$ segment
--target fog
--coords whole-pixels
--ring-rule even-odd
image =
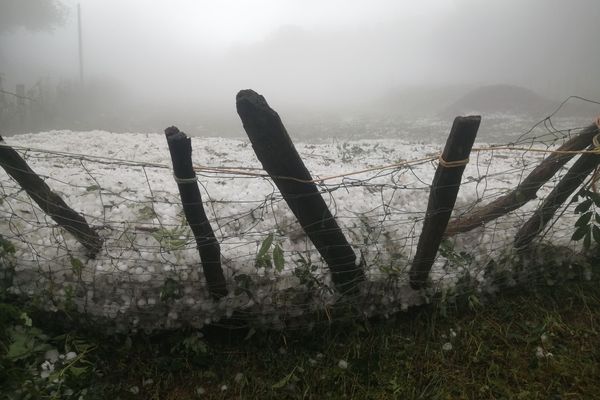
[[[57,94],[51,111],[27,127],[8,121],[5,111],[3,129],[13,132],[56,128],[161,131],[166,125],[177,124],[191,134],[238,135],[241,129],[234,102],[236,91],[250,87],[259,92],[293,125],[307,129],[315,121],[346,120],[366,115],[399,115],[403,117],[436,115],[469,91],[485,85],[516,85],[533,91],[549,101],[558,101],[572,95],[600,100],[600,53],[598,49],[600,2],[594,0],[432,0],[411,1],[385,0],[230,0],[216,1],[170,0],[63,0],[64,18],[48,30],[29,26],[14,26],[0,16],[0,71],[3,91],[14,92],[19,82],[29,88],[45,86],[50,93],[59,85],[79,94],[69,102]],[[76,3],[82,8],[83,85],[80,86]],[[0,15],[12,15],[6,10],[29,1],[0,0]],[[11,95],[5,93],[3,102],[13,101]]]

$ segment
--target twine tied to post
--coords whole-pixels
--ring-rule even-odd
[[[193,177],[187,178],[180,178],[173,174],[173,177],[174,179],[177,184],[189,184],[196,183],[197,181],[197,177],[195,174]]]
[[[465,166],[469,163],[470,159],[466,158],[462,160],[451,161],[447,161],[443,159],[442,154],[439,155],[438,161],[440,165],[446,168],[453,168],[458,167]]]

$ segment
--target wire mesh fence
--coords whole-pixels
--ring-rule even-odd
[[[519,282],[533,282],[557,267],[569,273],[593,273],[578,243],[571,240],[577,218],[573,204],[565,204],[525,255],[513,247],[514,236],[565,173],[572,160],[538,191],[539,199],[475,229],[444,239],[425,290],[412,290],[408,283],[408,274],[422,227],[430,188],[441,146],[390,139],[300,144],[296,145],[329,207],[358,256],[357,268],[363,268],[367,279],[352,296],[340,296],[333,287],[329,271],[269,177],[263,171],[247,141],[213,138],[193,138],[193,157],[206,211],[221,247],[221,257],[229,294],[218,301],[210,298],[193,235],[187,224],[171,169],[164,135],[58,131],[15,137],[8,142],[65,202],[81,214],[104,241],[101,251],[91,259],[80,244],[41,210],[12,178],[0,171],[0,233],[15,247],[14,262],[2,262],[4,283],[10,292],[26,296],[48,310],[77,310],[90,318],[113,321],[119,330],[168,328],[189,325],[198,327],[234,316],[253,324],[279,328],[303,327],[338,318],[337,308],[350,310],[343,317],[385,316],[431,300],[433,296],[473,295],[491,293]],[[491,145],[477,142],[465,171],[453,216],[461,216],[515,188],[543,159],[585,127],[557,129],[548,117],[513,142]]]

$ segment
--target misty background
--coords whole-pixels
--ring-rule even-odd
[[[291,134],[302,137],[400,137],[411,131],[416,137],[438,125],[444,137],[455,115],[473,112],[483,113],[483,135],[506,135],[551,113],[563,99],[574,95],[598,101],[600,97],[600,52],[598,48],[600,4],[597,0],[423,0],[418,2],[391,0],[223,0],[219,1],[169,0],[0,0],[0,129],[6,134],[57,129],[161,132],[167,126],[176,125],[191,135],[244,135],[235,110],[235,95],[240,89],[251,88],[264,95],[271,106],[278,111]],[[573,99],[559,116],[588,122],[600,112],[598,104]],[[83,81],[79,69],[77,3],[81,6]]]

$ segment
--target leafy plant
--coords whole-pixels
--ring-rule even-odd
[[[261,268],[270,269],[274,267],[277,272],[283,271],[285,264],[283,250],[280,243],[273,244],[274,240],[274,234],[270,233],[262,243],[255,259],[255,266],[257,269]],[[273,248],[272,252],[270,253],[271,248]]]
[[[321,282],[315,274],[319,266],[312,264],[310,258],[304,257],[301,253],[297,253],[298,258],[294,260],[295,266],[293,271],[293,275],[299,279],[301,284],[305,285],[309,290],[317,287],[321,286]]]
[[[175,300],[179,299],[183,297],[183,289],[182,284],[170,277],[165,279],[163,286],[160,292],[160,300],[166,302],[166,301]]]
[[[575,223],[575,230],[570,240],[577,241],[583,240],[583,247],[587,250],[591,247],[592,243],[600,244],[600,214],[597,209],[600,208],[600,195],[586,187],[584,187],[572,198],[571,203],[579,203],[575,208],[574,212],[580,215]]]
[[[15,271],[15,262],[16,264],[14,253],[15,255],[16,250],[13,244],[9,241],[5,239],[0,234],[0,299],[4,297],[6,290],[11,287],[13,282]]]
[[[170,229],[163,227],[152,233],[152,237],[160,243],[161,247],[167,251],[179,250],[185,247],[189,240],[188,235],[189,232],[186,226],[178,226]]]
[[[466,267],[470,265],[473,261],[473,256],[467,252],[461,251],[459,252],[455,250],[453,241],[445,239],[441,242],[439,250],[440,254],[448,260],[453,266],[458,267]]]

